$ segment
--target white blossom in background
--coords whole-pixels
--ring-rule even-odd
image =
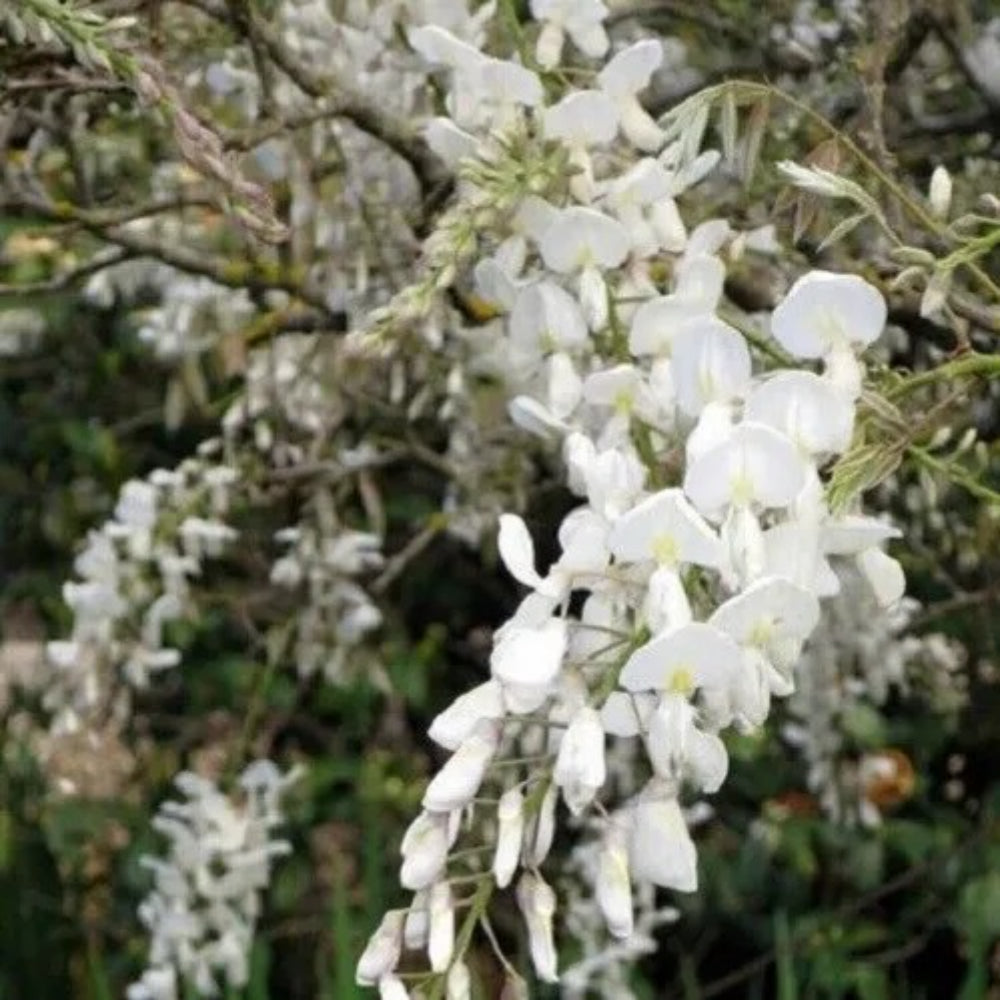
[[[148,344],[160,360],[175,361],[198,354],[218,344],[221,338],[246,326],[254,315],[255,308],[246,291],[225,288],[206,278],[190,278],[174,276],[161,304],[145,311],[138,333],[139,339]]]
[[[857,568],[834,557],[836,576],[841,583],[840,592],[824,601],[824,617],[796,669],[797,688],[788,701],[789,720],[782,728],[783,737],[802,754],[808,767],[807,781],[824,811],[838,822],[876,825],[882,820],[878,804],[867,792],[874,776],[856,748],[849,745],[847,731],[854,713],[882,705],[893,692],[905,696],[940,691],[931,707],[944,714],[953,714],[963,702],[962,649],[954,642],[936,633],[923,636],[905,635],[907,625],[920,606],[909,598],[898,603],[888,614],[879,610],[876,594]],[[936,680],[929,685],[924,682],[928,673]]]
[[[283,821],[280,798],[296,777],[295,771],[284,775],[272,761],[260,760],[246,766],[239,778],[239,794],[233,797],[222,792],[210,781],[190,772],[183,772],[174,780],[182,800],[163,802],[152,826],[168,842],[164,857],[144,857],[141,862],[152,874],[155,886],[140,906],[139,915],[150,936],[149,964],[143,976],[127,990],[128,1000],[177,1000],[191,990],[204,997],[245,987],[249,978],[249,962],[254,933],[275,859],[290,852],[290,844],[274,835]]]
[[[216,442],[208,442],[201,457],[184,460],[175,470],[160,469],[123,485],[113,517],[91,533],[74,563],[75,578],[64,585],[63,597],[74,617],[67,636],[47,643],[47,658],[52,674],[44,696],[56,729],[75,730],[88,714],[106,709],[130,690],[145,688],[157,673],[178,666],[181,653],[167,642],[166,627],[192,613],[191,587],[205,561],[221,556],[237,534],[226,521],[239,472],[218,459]]]
[[[381,540],[376,535],[355,531],[321,531],[312,524],[281,530],[275,538],[287,551],[272,564],[271,581],[283,588],[301,595],[304,601],[294,620],[294,658],[300,675],[306,677],[321,672],[329,682],[342,679],[349,656],[383,622],[380,610],[356,578],[382,566]]]

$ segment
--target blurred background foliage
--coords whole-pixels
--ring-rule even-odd
[[[7,722],[0,735],[0,992],[1,1000],[118,999],[142,963],[145,944],[134,914],[147,883],[137,859],[156,845],[148,814],[185,761],[224,774],[234,747],[251,738],[258,752],[312,761],[290,798],[288,830],[296,851],[277,868],[243,1000],[351,1000],[356,956],[386,906],[399,901],[397,848],[438,754],[424,734],[434,713],[481,678],[492,628],[516,607],[517,590],[471,549],[442,537],[425,549],[391,585],[395,612],[377,648],[386,684],[359,674],[337,687],[270,667],[267,640],[225,596],[228,582],[246,578],[239,558],[223,559],[198,586],[221,595],[197,621],[176,626],[184,664],[143,696],[126,748],[112,739],[95,764],[113,794],[69,798],[54,793],[16,719],[39,704],[30,674],[39,668],[42,641],[67,627],[60,591],[82,536],[109,515],[124,481],[179,462],[213,429],[213,407],[231,387],[221,364],[205,371],[205,406],[192,405],[166,430],[163,406],[184,374],[156,359],[138,337],[135,311],[95,305],[74,286],[26,293],[14,287],[51,281],[65,268],[64,246],[46,234],[47,219],[0,214],[0,332],[32,344],[0,355],[0,706]],[[899,693],[845,721],[848,755],[891,749],[901,761],[895,785],[870,790],[883,821],[875,827],[832,823],[806,788],[803,764],[781,740],[781,715],[761,734],[731,740],[732,774],[699,838],[703,890],[676,900],[683,918],[659,932],[660,951],[631,970],[641,997],[901,1000],[1000,997],[1000,623],[996,591],[1000,549],[997,514],[956,487],[939,486],[930,507],[943,516],[919,548],[900,544],[913,595],[925,602],[915,627],[949,634],[964,644],[969,685],[964,708],[951,718]],[[955,31],[987,23],[1000,6],[939,3],[903,5],[910,18],[887,39],[857,37],[832,63],[797,62],[758,42],[795,15],[796,3],[713,2],[645,4],[647,28],[684,41],[700,82],[731,75],[788,78],[807,99],[825,87],[840,125],[864,134],[914,187],[922,190],[935,163],[946,162],[972,193],[994,190],[997,108],[969,76],[915,57],[940,15]],[[115,145],[117,190],[141,193],[164,144],[162,129],[112,110],[94,140]],[[382,477],[386,536],[402,540],[441,506],[442,482],[427,470],[404,467]],[[949,336],[902,304],[893,317],[911,333],[894,361],[919,367]],[[529,520],[536,538],[549,537],[571,500],[542,479],[532,492]],[[1000,461],[997,407],[987,391],[976,412],[983,447],[975,474],[987,482]],[[933,73],[939,105],[922,125],[907,114],[905,93],[914,73]],[[905,470],[881,500],[904,524],[927,513],[907,509],[907,488],[924,489],[920,473]],[[883,135],[873,137],[865,109],[875,64],[888,82]],[[486,952],[472,956],[480,997],[496,996],[496,968]],[[0,46],[0,102],[10,98],[2,80],[19,55],[10,42]],[[800,155],[802,138],[778,132],[775,150]],[[774,205],[774,177],[752,192],[747,200]],[[104,4],[153,18],[159,3]],[[498,926],[517,949],[514,920]],[[65,162],[51,162],[53,180],[70,173]],[[247,509],[241,529],[253,533],[255,513]],[[2,155],[22,155],[15,140]]]

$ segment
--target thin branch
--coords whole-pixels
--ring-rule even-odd
[[[45,294],[63,291],[100,270],[122,262],[134,256],[130,251],[122,248],[108,248],[105,252],[96,254],[87,261],[51,278],[33,282],[0,284],[0,295],[19,295]]]
[[[11,214],[34,216],[53,222],[74,223],[104,240],[128,251],[134,256],[151,257],[187,273],[205,276],[223,286],[261,291],[278,290],[287,292],[331,318],[336,317],[319,291],[308,287],[299,276],[268,262],[253,259],[237,260],[210,257],[177,243],[166,243],[142,235],[121,226],[108,226],[106,215],[100,212],[91,212],[63,203],[55,204],[34,196],[22,195],[7,199],[2,207]]]

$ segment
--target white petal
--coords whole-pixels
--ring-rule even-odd
[[[688,468],[684,482],[684,492],[701,511],[708,513],[719,511],[729,504],[756,504],[764,508],[785,507],[792,503],[805,484],[805,468],[797,449],[787,437],[764,425],[745,422],[736,427],[726,441],[701,456]]]
[[[418,815],[406,831],[401,846],[403,862],[400,874],[400,885],[411,890],[421,890],[429,887],[440,877],[445,865],[449,847],[446,815],[425,812]]]
[[[461,161],[475,155],[480,142],[474,136],[460,128],[448,117],[436,117],[429,120],[424,130],[424,135],[429,147],[450,169],[456,170]]]
[[[829,566],[820,553],[820,528],[814,523],[799,521],[788,521],[772,527],[764,532],[765,559],[768,575],[783,577],[820,597],[829,596],[825,588],[825,577],[824,564],[828,572]]]
[[[535,555],[533,542],[523,519],[515,514],[502,514],[499,520],[498,546],[500,557],[504,565],[513,577],[524,585],[536,590],[541,588],[543,582],[535,567]]]
[[[856,555],[872,547],[901,536],[900,530],[892,525],[878,519],[853,515],[825,522],[822,527],[822,544],[823,552],[829,555]]]
[[[647,798],[644,794],[635,807],[629,847],[629,854],[633,877],[638,881],[647,881],[659,886],[683,892],[697,891],[697,855],[677,799],[655,795]]]
[[[751,360],[745,339],[739,331],[713,316],[692,320],[679,331],[674,339],[672,355],[674,378],[678,403],[681,409],[690,416],[697,416],[709,402],[727,402],[741,397],[748,387],[751,373]]]
[[[567,23],[567,29],[575,45],[585,55],[593,59],[601,58],[607,53],[610,43],[606,30],[601,23],[593,21],[580,21],[572,20]]]
[[[693,726],[689,738],[686,771],[692,783],[706,794],[715,794],[724,782],[728,772],[729,760],[725,744],[716,734],[703,732]]]
[[[607,325],[609,314],[608,289],[600,270],[595,267],[585,267],[580,276],[579,286],[580,304],[588,326],[591,330],[596,332],[601,330]]]
[[[500,59],[487,59],[479,71],[481,81],[490,94],[502,98],[504,102],[514,103],[532,107],[538,106],[544,103],[544,91],[540,80],[536,74],[520,64]]]
[[[520,428],[545,440],[564,435],[569,431],[568,425],[553,414],[542,404],[531,397],[522,395],[512,399],[508,405],[508,413],[513,423]]]
[[[558,535],[563,552],[555,566],[559,573],[573,576],[603,573],[611,557],[607,546],[608,524],[606,520],[588,507],[581,507],[567,515],[560,527]]]
[[[581,311],[575,299],[553,282],[542,281],[522,289],[516,300],[510,317],[509,330],[512,347],[517,354],[529,357],[560,349],[573,350],[588,343],[588,331]]]
[[[601,711],[601,720],[604,730],[610,735],[622,738],[634,737],[647,728],[649,718],[657,705],[656,696],[651,694],[633,693],[616,691],[609,696]]]
[[[730,635],[740,644],[764,646],[776,640],[790,638],[803,640],[811,634],[819,619],[820,610],[818,601],[812,593],[781,577],[767,577],[758,581],[720,606],[709,619],[710,623]]]
[[[380,1000],[408,1000],[409,996],[403,981],[393,974],[390,974],[379,979],[378,983],[379,995]]]
[[[766,553],[762,529],[756,513],[747,506],[739,505],[730,508],[725,518],[720,534],[721,540],[728,557],[728,568],[735,577],[738,586],[745,587],[762,575],[766,568]]]
[[[630,244],[629,234],[621,223],[607,215],[594,209],[573,205],[561,212],[542,237],[540,248],[546,266],[559,273],[567,274],[592,266],[611,269],[621,264],[628,255]]]
[[[689,436],[685,445],[687,464],[692,465],[700,457],[727,440],[732,433],[735,423],[735,408],[732,402],[709,402],[702,409],[695,426]]]
[[[686,591],[676,569],[666,566],[660,566],[651,575],[648,584],[646,596],[643,603],[643,616],[650,631],[655,634],[667,629],[687,624],[692,621],[693,615]]]
[[[494,722],[481,721],[470,736],[465,740],[432,780],[425,792],[422,803],[425,809],[432,812],[451,812],[467,805],[478,791],[489,763],[496,751],[499,740],[499,726]]]
[[[502,717],[504,709],[501,685],[496,680],[490,680],[459,696],[450,707],[438,715],[433,721],[428,732],[429,737],[444,748],[454,751],[472,732],[479,721],[483,719],[498,719]]]
[[[733,672],[739,670],[742,662],[742,652],[730,636],[708,624],[695,622],[664,632],[633,653],[622,669],[619,682],[622,687],[631,691],[661,690],[688,694],[700,687],[721,687],[727,685]]]
[[[703,313],[708,314],[716,309],[723,291],[725,276],[725,267],[718,257],[710,255],[690,255],[690,246],[675,274],[675,294],[689,302]]]
[[[677,207],[676,203],[672,197],[668,197],[659,200],[653,207],[651,211],[651,222],[660,241],[661,249],[668,253],[679,253],[684,250],[687,242],[687,232]]]
[[[850,402],[856,401],[861,393],[864,380],[864,367],[854,352],[854,348],[848,343],[836,343],[825,356],[823,378],[827,382]]]
[[[772,334],[786,350],[798,357],[819,358],[826,354],[836,343],[845,341],[865,347],[879,337],[886,322],[887,310],[885,300],[877,289],[858,276],[820,271],[813,271],[798,279],[785,298],[775,309],[772,318]]]
[[[564,41],[564,33],[560,25],[551,21],[544,23],[536,44],[536,58],[540,66],[546,69],[552,69],[558,66],[561,58]]]
[[[446,981],[446,1000],[471,1000],[471,977],[468,967],[464,961],[459,960],[453,963],[447,974]]]
[[[536,974],[543,982],[558,982],[557,963],[553,932],[553,921],[556,905],[555,893],[537,874],[525,873],[518,882],[516,896],[528,929],[529,949]]]
[[[577,407],[582,397],[583,384],[571,359],[565,353],[557,353],[550,357],[547,364],[547,395],[550,411],[558,420],[567,420]]]
[[[497,842],[493,865],[493,873],[498,888],[505,888],[510,882],[517,867],[522,847],[525,822],[523,803],[523,794],[518,786],[506,791],[501,797],[497,808],[498,826]]]
[[[629,347],[631,353],[636,356],[654,355],[659,356],[669,356],[676,336],[685,323],[697,317],[701,311],[701,306],[682,296],[668,295],[649,300],[640,305],[633,317],[630,330]]]
[[[605,145],[614,139],[618,126],[618,113],[614,103],[604,92],[593,90],[580,90],[573,92],[545,111],[543,119],[543,128],[547,137],[564,140],[571,144],[589,147]]]
[[[786,435],[807,454],[839,453],[846,449],[850,442],[853,429],[854,409],[850,402],[828,382],[813,373],[804,371],[785,371],[765,380],[754,389],[748,398],[744,414],[746,419],[773,427]]]
[[[663,47],[659,41],[648,39],[634,44],[616,54],[606,65],[597,78],[600,87],[612,97],[619,98],[635,94],[647,86],[653,74],[661,65],[663,57]]]
[[[528,195],[521,201],[512,221],[513,231],[523,233],[539,244],[547,230],[559,216],[561,210],[536,195]]]
[[[442,881],[435,884],[430,891],[428,903],[430,927],[429,932],[428,956],[431,969],[436,972],[443,972],[449,968],[454,951],[455,935],[455,912],[451,889],[448,881]]]
[[[409,29],[407,36],[411,47],[430,62],[470,71],[478,69],[487,59],[479,50],[455,37],[452,33],[441,27],[432,24]]]
[[[560,670],[567,642],[565,621],[561,619],[552,619],[539,628],[516,628],[504,633],[495,646],[490,661],[493,675],[503,683],[519,685],[544,686],[553,683]]]
[[[664,134],[655,121],[642,106],[636,97],[630,96],[619,99],[620,124],[623,134],[637,150],[648,153],[656,153],[664,144]],[[672,188],[672,193],[676,193]]]
[[[898,561],[878,548],[869,548],[857,556],[858,565],[874,591],[877,601],[881,607],[888,608],[897,603],[905,594],[906,584],[905,575]]]
[[[384,976],[392,972],[398,963],[401,954],[404,911],[394,910],[385,914],[381,923],[372,936],[358,962],[356,970],[356,980],[359,985],[373,985]]]
[[[691,563],[716,569],[722,563],[722,551],[718,537],[687,500],[680,489],[672,488],[654,494],[637,504],[614,523],[608,541],[611,552],[621,561],[635,562],[653,559],[666,565],[674,566]]]
[[[597,711],[587,705],[577,711],[562,739],[553,772],[553,782],[563,790],[565,801],[572,814],[578,815],[594,796],[604,783],[606,775],[604,755],[604,732]]]
[[[705,255],[717,255],[721,250],[732,234],[732,229],[727,219],[709,219],[699,224],[690,235],[685,255],[686,259],[699,257]]]
[[[627,848],[627,832],[619,822],[612,821],[603,841],[598,859],[598,870],[595,882],[595,896],[612,936],[621,939],[628,938],[632,934],[634,923],[632,897]]]

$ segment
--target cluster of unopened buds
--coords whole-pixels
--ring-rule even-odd
[[[525,923],[536,976],[558,982],[554,892],[540,872],[554,839],[560,798],[571,817],[591,816],[603,830],[595,894],[611,935],[625,939],[633,933],[633,885],[648,884],[688,893],[698,889],[697,855],[683,803],[720,789],[729,768],[724,729],[751,730],[765,722],[772,701],[794,691],[796,663],[822,612],[820,601],[840,588],[835,562],[852,559],[884,608],[903,595],[903,571],[881,548],[896,530],[858,513],[833,515],[825,499],[824,472],[849,446],[864,373],[860,353],[882,333],[887,309],[879,292],[859,277],[814,271],[797,280],[754,340],[771,367],[756,372],[748,337],[719,316],[727,254],[748,240],[719,219],[687,232],[674,199],[716,165],[718,154],[699,152],[704,121],[671,143],[637,101],[660,60],[660,43],[642,41],[614,55],[596,77],[596,89],[576,90],[546,109],[540,80],[529,69],[484,54],[429,26],[410,33],[415,48],[455,77],[447,103],[455,120],[437,119],[429,135],[474,150],[477,140],[460,126],[488,132],[519,116],[567,147],[575,170],[562,206],[530,195],[475,269],[480,292],[503,313],[504,336],[492,362],[511,389],[510,415],[521,428],[561,445],[569,489],[582,500],[557,529],[561,555],[540,573],[527,525],[515,514],[500,517],[499,550],[504,566],[530,592],[495,636],[488,679],[436,717],[429,736],[452,754],[430,783],[402,845],[401,884],[416,894],[408,909],[389,911],[361,957],[356,976],[387,999],[471,995],[464,953],[474,929],[482,927],[509,975],[509,996],[523,995],[524,985],[504,956],[486,914],[491,895],[511,885]],[[596,3],[533,3],[543,21],[538,62],[552,66],[567,34],[591,57],[607,50]],[[623,796],[607,779],[608,740],[639,740],[645,751],[633,791]],[[399,971],[404,949],[426,949],[429,972]]]

